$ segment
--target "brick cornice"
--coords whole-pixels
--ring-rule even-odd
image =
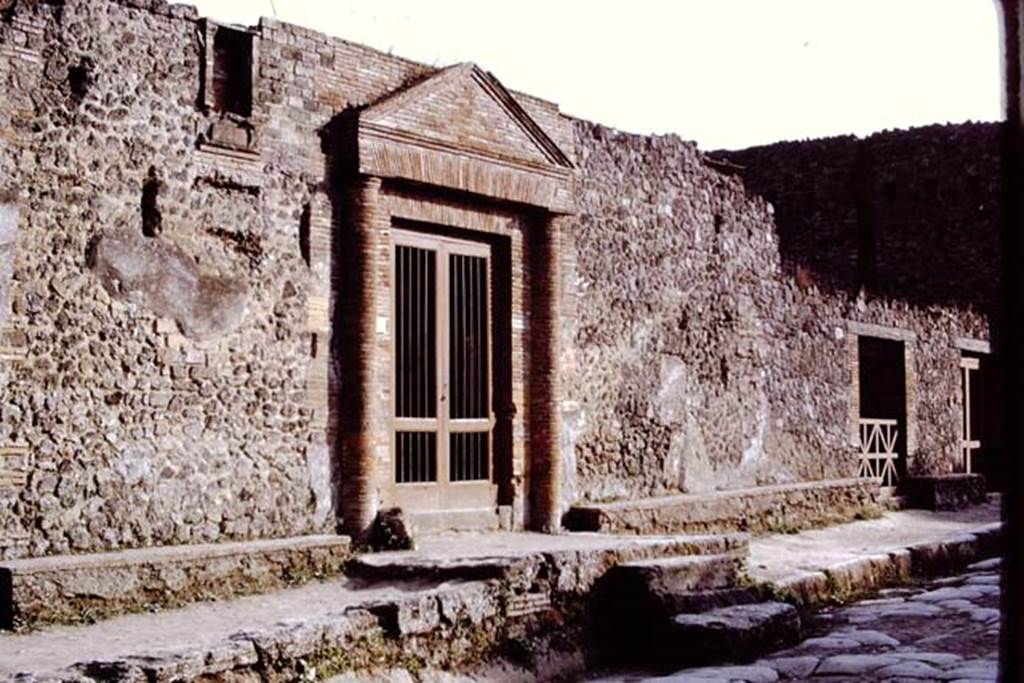
[[[386,178],[400,178],[540,207],[559,213],[570,213],[573,207],[572,179],[573,165],[567,156],[494,77],[472,64],[461,64],[444,70],[363,110],[357,122],[358,166],[360,173]],[[502,126],[507,135],[499,144],[489,144],[488,135],[501,135],[495,129]]]

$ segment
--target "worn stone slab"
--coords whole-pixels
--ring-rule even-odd
[[[774,683],[779,680],[779,672],[768,666],[749,666],[737,665],[735,666],[726,666],[706,667],[686,670],[666,677],[660,677],[655,680],[668,682],[689,683],[703,681],[743,681],[747,683]]]
[[[746,549],[746,536],[637,538],[594,535],[458,534],[442,538],[424,538],[416,551],[365,556],[359,562],[384,572],[377,579],[341,577],[274,592],[221,602],[196,604],[158,614],[133,614],[86,627],[49,627],[38,633],[0,635],[0,678],[21,671],[55,671],[56,680],[77,680],[85,671],[116,679],[165,680],[258,676],[274,680],[295,680],[322,663],[325,671],[393,666],[407,660],[440,670],[478,661],[498,639],[530,633],[555,633],[566,623],[557,610],[562,598],[571,600],[592,587],[595,576],[616,563],[710,550],[730,552]],[[501,575],[484,580],[463,580],[451,574],[476,566],[501,567]],[[441,571],[449,561],[456,569]]]
[[[224,598],[276,589],[339,572],[350,556],[350,539],[345,536],[324,535],[235,543],[161,547],[82,555],[56,556],[9,561],[0,566],[0,625],[5,628],[35,626],[50,623],[92,621],[120,613],[178,606],[197,601]]]
[[[643,585],[646,590],[656,593],[675,593],[725,588],[735,585],[738,577],[738,566],[742,562],[733,555],[706,555],[647,559],[620,564],[614,569],[615,573],[631,578]]]
[[[800,604],[812,605],[835,599],[846,600],[860,592],[881,589],[918,576],[930,576],[954,571],[1002,549],[1002,528],[997,505],[988,504],[957,512],[898,511],[885,513],[880,519],[864,520],[822,529],[752,539],[748,566],[751,579],[771,585],[773,590]]]
[[[678,615],[672,619],[668,633],[671,640],[667,645],[673,649],[663,653],[662,661],[676,655],[683,663],[688,659],[697,663],[706,663],[740,658],[744,659],[794,643],[801,637],[801,622],[797,610],[791,604],[778,602],[764,602],[713,609],[703,613]],[[678,647],[685,642],[686,648]]]
[[[760,487],[698,494],[686,494],[626,501],[578,505],[569,510],[567,526],[574,530],[645,534],[654,533],[706,533],[736,531],[756,533],[802,529],[843,522],[880,513],[878,483],[862,479],[842,479]]]
[[[820,658],[815,656],[807,655],[805,656],[790,656],[773,658],[765,661],[764,665],[769,666],[782,675],[790,679],[801,680],[810,677],[820,662]]]
[[[502,578],[515,581],[528,580],[544,565],[553,570],[557,589],[564,592],[579,593],[586,592],[613,567],[625,563],[649,559],[703,555],[728,555],[734,558],[746,556],[749,539],[745,534],[697,535],[672,535],[644,537],[587,533],[552,535],[505,533],[490,534],[446,534],[428,539],[415,551],[363,555],[350,562],[346,571],[352,576],[375,580],[411,578],[438,580]]]
[[[657,558],[628,562],[612,568],[594,587],[589,600],[595,623],[594,630],[600,641],[607,644],[610,659],[642,662],[645,653],[655,643],[668,642],[664,650],[671,650],[675,637],[670,626],[673,616],[682,613],[697,613],[739,604],[749,604],[759,599],[759,592],[750,588],[737,586],[740,559],[731,553],[710,555]]]

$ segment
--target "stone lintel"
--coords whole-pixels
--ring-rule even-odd
[[[963,351],[965,351],[982,354],[991,354],[993,349],[989,340],[985,340],[963,337],[956,339],[956,346]]]
[[[915,342],[917,338],[916,333],[905,329],[862,322],[849,320],[847,326],[850,333],[856,335],[874,337],[896,341],[909,342]]]

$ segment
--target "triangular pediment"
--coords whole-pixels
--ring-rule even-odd
[[[447,68],[365,109],[359,118],[361,128],[369,127],[427,141],[455,149],[543,166],[571,168],[572,164],[567,156],[494,76],[470,62]]]

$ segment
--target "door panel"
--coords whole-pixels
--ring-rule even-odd
[[[482,481],[490,479],[490,383],[488,317],[488,263],[485,257],[451,254],[449,258],[449,293],[450,329],[449,360],[452,434],[449,443],[449,479],[454,482]]]
[[[494,417],[492,412],[491,363],[490,248],[486,245],[395,230],[393,256],[394,294],[394,422],[393,439],[395,503],[411,511],[494,508],[496,501],[492,462]]]

